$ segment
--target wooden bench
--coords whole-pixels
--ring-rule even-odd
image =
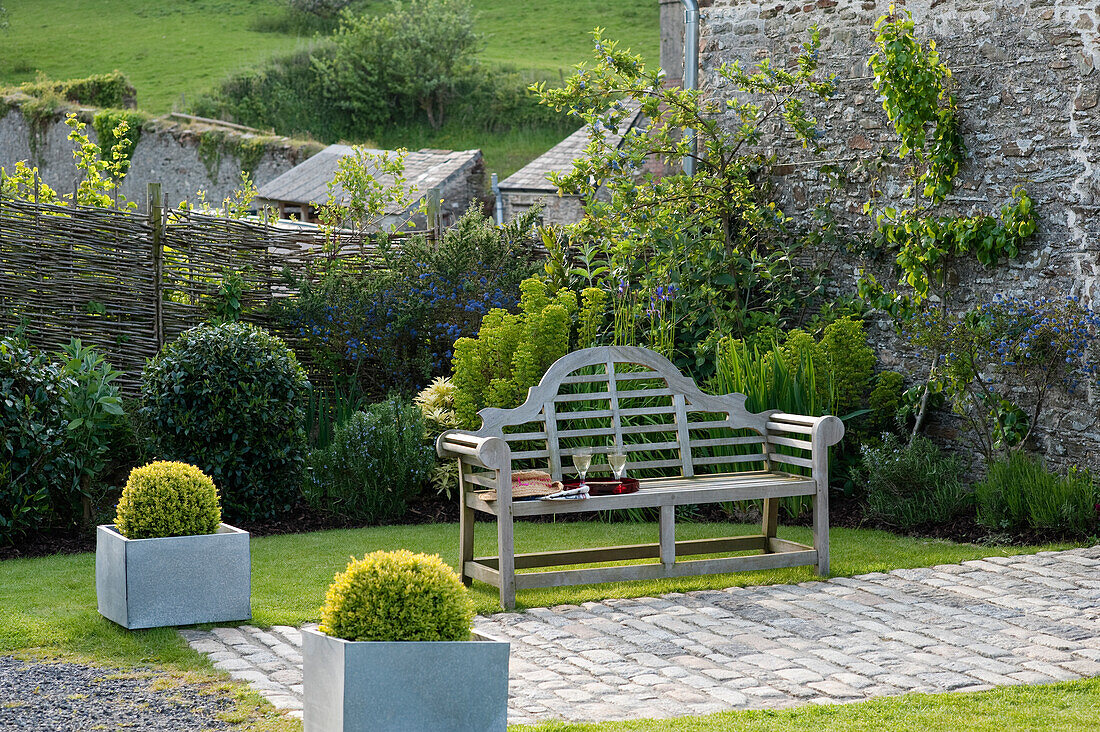
[[[517,589],[522,589],[811,565],[822,575],[829,572],[828,519],[828,449],[844,435],[844,425],[836,416],[814,417],[746,410],[744,394],[706,395],[661,354],[639,347],[598,347],[572,352],[555,362],[520,407],[481,409],[482,428],[475,432],[448,430],[436,442],[438,455],[458,459],[460,470],[460,573],[467,586],[475,579],[499,588],[502,607],[513,608]],[[659,542],[652,544],[582,549],[515,555],[513,534],[516,517],[632,508],[659,508]],[[575,476],[570,460],[576,448],[588,446],[605,452],[617,447],[628,454],[627,474],[642,480],[639,492],[569,501],[512,501],[512,470],[539,468],[548,471],[557,480]],[[763,499],[762,532],[758,535],[690,541],[675,541],[676,506]],[[791,496],[813,497],[813,547],[775,537],[780,498]],[[473,557],[474,517],[478,511],[497,517],[498,553],[496,557]],[[516,570],[656,558],[660,562],[516,574]],[[757,554],[678,561],[678,556],[725,555],[749,550]],[[588,474],[610,471],[596,456]],[[489,490],[496,491],[494,501],[483,498]]]

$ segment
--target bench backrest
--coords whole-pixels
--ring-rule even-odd
[[[580,447],[594,447],[603,453],[614,447],[626,451],[630,475],[639,475],[636,471],[685,476],[764,468],[776,457],[768,436],[768,420],[774,412],[750,413],[745,407],[746,396],[738,394],[720,396],[706,395],[665,357],[646,348],[609,346],[585,349],[568,354],[552,365],[521,406],[510,409],[487,408],[478,412],[484,422],[478,436],[504,438],[512,449],[513,469],[532,468],[547,469],[558,480],[575,474],[570,457]],[[590,469],[598,475],[610,469],[598,458]]]

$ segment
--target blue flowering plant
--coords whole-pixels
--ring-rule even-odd
[[[1072,297],[1062,299],[999,297],[961,315],[929,312],[911,321],[907,335],[914,345],[938,355],[933,374],[953,408],[972,431],[986,459],[1022,449],[1036,427],[1052,392],[1059,388],[1072,393],[1088,381],[1096,379],[1100,370],[1093,343],[1100,332],[1100,315]]]
[[[537,211],[499,229],[477,209],[472,207],[438,242],[419,236],[406,239],[401,246],[382,244],[382,267],[360,267],[357,262],[333,258],[311,277],[298,282],[299,292],[278,305],[278,312],[285,326],[298,336],[312,366],[327,373],[336,386],[348,393],[383,397],[390,392],[415,393],[434,377],[447,373],[456,339],[477,334],[483,316],[492,308],[515,311],[519,296],[519,282],[535,269],[528,240]]]

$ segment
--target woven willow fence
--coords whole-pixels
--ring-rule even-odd
[[[159,185],[151,184],[147,213],[80,207],[64,207],[0,197],[0,336],[21,328],[29,341],[40,348],[56,350],[76,337],[100,350],[123,375],[119,382],[126,392],[135,393],[145,361],[156,354],[161,345],[185,330],[210,319],[213,300],[226,272],[237,272],[245,282],[245,318],[271,328],[263,312],[273,299],[293,293],[288,283],[310,272],[310,266],[325,256],[323,235],[314,229],[290,229],[161,207]],[[337,256],[365,270],[382,265],[380,254],[371,240],[347,238],[339,242]]]

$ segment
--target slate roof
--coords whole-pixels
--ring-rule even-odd
[[[328,184],[334,176],[341,158],[354,152],[351,146],[334,144],[327,147],[298,165],[259,188],[258,198],[297,204],[321,203],[326,201],[328,196]],[[424,149],[408,153],[405,159],[405,177],[422,195],[433,187],[441,185],[470,161],[480,155],[480,150],[456,151]],[[393,151],[367,149],[371,154],[393,156]],[[393,184],[392,176],[382,175],[378,179],[385,184]],[[386,213],[402,213],[398,209]]]
[[[557,188],[546,178],[550,172],[566,172],[572,169],[574,160],[584,157],[584,151],[590,140],[588,128],[584,126],[524,167],[498,184],[501,190],[524,191],[539,191],[556,192]],[[608,136],[607,140],[617,147],[621,142],[623,134],[636,124],[641,110],[636,110],[628,116],[621,127],[622,133]]]

